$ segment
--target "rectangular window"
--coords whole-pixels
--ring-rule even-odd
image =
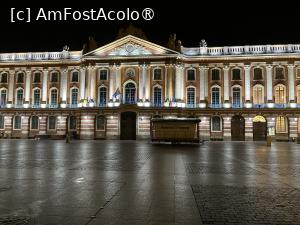
[[[104,116],[97,116],[96,121],[96,130],[105,130],[105,123],[106,121]]]
[[[108,71],[106,70],[100,70],[100,80],[107,80]]]
[[[187,72],[187,79],[188,81],[192,81],[195,80],[195,70],[193,69],[189,69]]]
[[[4,116],[0,116],[0,129],[4,129]]]
[[[280,67],[276,67],[275,70],[275,79],[284,79],[284,68]]]
[[[50,116],[48,120],[49,126],[48,124],[48,129],[51,130],[55,130],[56,128],[56,117],[54,116]]]
[[[53,72],[52,74],[51,72],[51,82],[58,82],[58,73],[57,72]]]
[[[21,129],[21,116],[15,116],[14,119],[14,129],[16,130]]]
[[[35,73],[34,76],[34,81],[32,82],[36,83],[40,83],[41,81],[41,74],[39,73]]]
[[[233,69],[232,72],[232,80],[241,80],[241,70],[239,69]]]
[[[39,120],[38,116],[33,116],[31,119],[31,130],[37,130],[38,128],[38,120]]]
[[[214,81],[216,81],[220,80],[220,71],[218,69],[214,69],[211,71],[211,77],[212,75],[211,79]]]
[[[77,71],[76,71],[72,73],[72,77],[71,82],[78,82],[79,78],[79,75]]]
[[[154,76],[153,80],[161,80],[161,69],[155,69],[154,72]]]

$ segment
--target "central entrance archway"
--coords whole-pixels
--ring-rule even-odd
[[[253,119],[253,140],[256,141],[265,141],[267,136],[267,124],[266,119],[262,116],[255,116]]]
[[[231,122],[231,135],[232,141],[245,141],[245,121],[244,117],[243,117],[239,115],[236,115],[232,117]]]
[[[121,114],[120,137],[121,140],[135,140],[136,138],[136,113],[134,112],[130,112],[122,112]]]

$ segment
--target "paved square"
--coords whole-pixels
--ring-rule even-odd
[[[273,143],[272,147],[268,147],[262,142],[207,142],[201,145],[154,145],[146,141],[120,141],[116,140],[98,141],[72,141],[69,145],[63,141],[38,140],[0,140],[0,225],[115,225],[161,225],[236,224],[278,224],[291,225],[300,224],[300,146],[295,143]]]

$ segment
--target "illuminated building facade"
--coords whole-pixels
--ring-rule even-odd
[[[155,117],[196,117],[201,119],[200,128],[200,135],[203,139],[254,140],[264,140],[268,132],[276,140],[290,140],[297,137],[300,129],[300,45],[269,45],[218,47],[207,47],[205,41],[201,42],[199,47],[189,48],[181,46],[175,51],[130,35],[87,53],[65,49],[61,52],[14,53],[0,54],[0,131],[3,138],[28,138],[39,137],[56,138],[63,137],[68,133],[81,139],[104,139],[119,138],[124,139],[147,138],[150,134],[150,118]]]

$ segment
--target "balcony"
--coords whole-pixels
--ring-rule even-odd
[[[222,108],[222,104],[211,104],[210,103],[209,108]]]
[[[243,108],[241,103],[233,103],[232,106],[232,108]]]
[[[287,108],[288,104],[276,104],[275,102],[275,108]]]
[[[35,108],[41,108],[41,104],[39,103],[35,103],[37,104],[34,104],[30,107]]]
[[[49,108],[58,108],[58,104],[49,104]]]
[[[266,108],[266,104],[253,104],[253,108],[259,109],[260,108]]]

